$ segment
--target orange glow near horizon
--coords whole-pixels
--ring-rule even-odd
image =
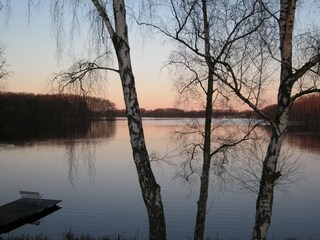
[[[52,32],[50,28],[50,20],[45,10],[33,17],[31,23],[26,25],[25,7],[17,3],[19,5],[14,7],[14,17],[10,18],[10,27],[0,29],[1,39],[5,47],[5,55],[8,65],[8,70],[12,72],[11,77],[7,80],[9,92],[21,92],[39,94],[43,94],[50,93],[49,80],[57,73],[68,68],[76,58],[80,58],[87,53],[84,49],[63,49],[63,59],[58,62],[56,56],[55,41],[52,37]],[[175,102],[176,93],[173,89],[173,84],[172,80],[175,76],[170,76],[166,70],[162,70],[162,68],[168,60],[171,50],[170,46],[162,44],[162,40],[155,37],[149,41],[142,41],[140,36],[134,34],[130,39],[132,65],[136,82],[136,86],[140,108],[151,110],[158,108],[169,108],[176,107]],[[124,109],[125,107],[120,80],[116,74],[109,74],[107,80],[104,84],[105,88],[102,93],[96,96],[106,98],[115,103],[118,109]],[[238,110],[243,110],[248,108],[237,99],[233,101],[233,109]],[[190,106],[186,104],[183,108],[188,110],[196,108],[201,110],[201,107]],[[75,43],[75,47],[78,46],[85,48],[81,43]],[[267,94],[273,96],[268,99],[274,99],[275,94]],[[80,50],[80,54],[75,52]]]

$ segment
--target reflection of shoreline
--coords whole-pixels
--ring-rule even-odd
[[[65,145],[67,140],[68,141],[72,139],[88,139],[111,138],[116,134],[116,121],[122,121],[118,119],[114,121],[94,121],[72,122],[33,122],[27,121],[13,122],[5,124],[0,124],[0,145],[5,145],[9,144],[20,145],[28,144],[28,145],[40,142],[47,142]],[[285,143],[292,145],[304,150],[308,150],[320,152],[320,132],[308,132],[304,127],[291,126],[288,131]],[[270,134],[270,130],[268,126],[261,126],[260,130],[265,131],[264,135],[267,136]],[[179,121],[174,121],[175,122],[168,125],[179,125]],[[145,119],[145,125],[149,125],[147,121],[151,119]],[[153,119],[152,124],[159,119]],[[161,121],[162,124],[167,121]]]
[[[286,142],[287,144],[295,146],[301,149],[306,150],[312,151],[320,153],[320,133],[316,132],[288,132],[286,138]]]
[[[21,121],[17,122],[13,122],[6,124],[0,124],[0,133],[1,131],[0,140],[0,144],[15,144],[22,145],[28,143],[44,141],[57,142],[57,143],[62,142],[67,139],[77,139],[100,138],[109,138],[115,136],[115,121],[99,121],[67,122],[40,122]]]
[[[290,146],[296,147],[300,149],[301,150],[306,150],[315,152],[320,153],[320,132],[317,132],[307,131],[303,128],[298,129],[300,128],[294,127],[295,128],[289,127],[288,131],[285,138],[284,143]],[[270,137],[271,131],[269,126],[262,126],[258,128],[261,130],[259,131],[263,131],[264,136],[268,138]]]

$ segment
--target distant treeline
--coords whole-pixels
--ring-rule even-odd
[[[115,104],[106,99],[91,97],[83,97],[75,95],[55,94],[38,94],[38,95],[27,93],[10,93],[0,93],[0,122],[23,120],[32,121],[36,120],[41,121],[65,121],[84,120],[102,118],[111,119],[117,117],[126,117],[125,110],[120,110],[115,108]],[[312,94],[298,99],[294,104],[290,116],[290,120],[293,125],[298,125],[303,126],[307,129],[320,129],[320,94]],[[187,111],[177,108],[159,108],[152,110],[141,109],[141,117],[168,118],[205,118],[205,110],[198,110]],[[242,111],[219,109],[214,109],[213,118],[258,118],[260,117],[251,110]],[[271,104],[262,111],[272,118],[274,118],[276,106]]]
[[[17,121],[78,121],[114,115],[113,113],[115,109],[115,104],[105,99],[90,97],[83,97],[75,95],[55,94],[38,94],[38,95],[27,93],[11,93],[8,92],[4,93],[0,93],[0,122],[10,121],[8,122]]]
[[[186,111],[181,109],[175,108],[156,108],[158,109],[151,110],[141,109],[141,116],[144,117],[165,118],[204,118],[205,116],[205,110],[198,110]],[[253,112],[249,111],[245,111],[239,112],[240,111],[231,110],[215,109],[213,115],[214,118],[237,118],[241,117],[245,118],[251,116]],[[125,110],[116,110],[115,112],[115,116],[118,117],[125,117]]]
[[[292,109],[290,113],[289,120],[291,121],[291,125],[295,125],[302,126],[307,130],[320,130],[320,94],[312,94],[300,98],[293,103]],[[273,118],[274,118],[275,115],[276,105],[270,105],[263,110],[267,115]]]

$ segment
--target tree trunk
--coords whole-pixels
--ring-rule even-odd
[[[162,240],[166,239],[166,230],[164,214],[160,191],[160,187],[157,183],[150,165],[149,156],[146,148],[142,124],[139,107],[137,96],[135,88],[134,78],[128,58],[122,58],[119,62],[124,98],[126,106],[126,116],[127,116],[130,139],[134,160],[136,167],[143,198],[148,212],[149,222],[149,239],[155,239]],[[128,54],[129,49],[119,51],[119,55],[124,56]]]
[[[274,188],[276,180],[281,176],[281,173],[276,171],[277,164],[283,140],[284,136],[284,131],[281,133],[274,129],[273,129],[263,166],[262,174],[260,182],[260,187],[257,201],[256,206],[256,214],[253,235],[252,239],[259,240],[263,240],[267,239],[267,233],[271,222],[272,208],[273,204]]]
[[[256,205],[256,216],[252,239],[257,240],[263,240],[267,239],[267,234],[271,221],[272,210],[275,181],[281,176],[281,172],[276,172],[276,169],[281,148],[284,136],[286,132],[288,123],[289,113],[292,105],[291,94],[294,81],[292,78],[292,38],[294,23],[296,0],[280,0],[280,17],[278,22],[279,26],[280,42],[281,62],[280,85],[278,91],[278,102],[277,111],[274,123],[272,127],[272,133],[263,166],[259,192]]]
[[[196,222],[194,237],[195,240],[200,240],[204,239],[205,224],[206,218],[206,209],[208,196],[209,182],[210,171],[211,159],[211,133],[212,111],[212,107],[213,85],[213,78],[212,73],[209,74],[208,85],[207,99],[206,108],[205,131],[204,143],[203,152],[203,162],[201,178],[200,184],[200,188],[199,199],[197,203],[198,205],[197,211]]]
[[[115,1],[114,2],[114,10],[116,18],[116,26],[117,38],[112,40],[117,53],[120,75],[126,108],[126,113],[134,161],[136,166],[138,176],[143,198],[147,209],[149,220],[149,239],[155,239],[162,240],[166,239],[166,231],[165,220],[162,201],[160,191],[160,187],[156,181],[152,171],[146,146],[144,136],[140,112],[135,85],[134,75],[132,71],[130,55],[130,50],[128,42],[128,35],[125,17],[125,11],[124,0]]]
[[[91,0],[100,14],[108,30],[114,46],[117,57],[125,104],[131,145],[133,153],[133,156],[137,171],[140,186],[144,202],[147,209],[149,221],[149,239],[156,240],[166,240],[166,227],[162,201],[160,191],[160,187],[156,181],[152,171],[146,146],[137,96],[135,85],[135,81],[131,65],[130,52],[126,19],[125,5],[124,0],[113,0],[114,19],[115,29],[113,28],[111,23],[105,10],[98,0]]]
[[[205,51],[207,56],[206,61],[208,68],[208,80],[206,98],[206,108],[205,127],[204,132],[205,130],[203,153],[203,162],[201,178],[200,183],[200,189],[197,212],[195,229],[194,236],[194,240],[200,240],[204,239],[204,235],[205,227],[207,203],[208,196],[209,182],[211,159],[211,136],[212,114],[212,109],[213,105],[212,101],[213,93],[213,65],[212,61],[210,57],[210,44],[209,39],[210,35],[209,30],[209,24],[207,16],[206,0],[202,0],[202,10],[204,19]]]

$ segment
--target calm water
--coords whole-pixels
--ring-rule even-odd
[[[29,190],[42,192],[45,198],[59,199],[64,200],[59,204],[62,209],[44,218],[39,226],[33,225],[25,225],[5,235],[44,233],[55,239],[70,229],[77,233],[89,233],[93,235],[115,235],[119,233],[128,236],[139,236],[139,240],[147,237],[147,217],[141,196],[130,147],[127,127],[125,121],[114,122],[96,122],[84,127],[71,126],[60,127],[45,131],[41,130],[39,126],[22,127],[18,130],[5,132],[1,137],[0,152],[0,205],[18,199],[18,190]],[[320,188],[320,135],[313,133],[296,133],[288,134],[286,143],[302,160],[304,179],[286,189],[286,192],[277,191],[274,203],[274,213],[269,236],[279,240],[289,236],[300,237],[304,239],[320,239]],[[205,233],[212,238],[218,236],[224,239],[250,239],[254,216],[256,195],[252,193],[245,193],[236,188],[221,190],[218,186],[210,190],[209,208]],[[180,179],[174,178],[176,169],[164,163],[154,163],[153,167],[158,181],[162,188],[162,194],[166,215],[168,239],[184,239],[193,234],[198,188],[197,183],[187,184]],[[174,143],[169,138],[170,133],[182,125],[178,120],[144,120],[144,127],[149,152],[166,153]]]

